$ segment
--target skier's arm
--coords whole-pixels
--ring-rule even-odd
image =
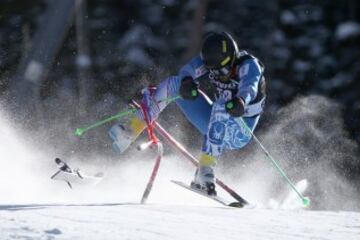
[[[262,71],[260,66],[258,62],[254,59],[250,59],[246,61],[242,65],[239,70],[238,75],[240,79],[239,90],[237,94],[237,97],[239,97],[244,101],[245,105],[249,104],[251,101],[255,99],[258,93],[258,85],[260,81],[261,77],[261,73]]]
[[[181,68],[177,76],[172,76],[168,77],[161,82],[157,87],[154,97],[157,101],[173,97],[178,96],[182,80],[187,77],[190,77],[194,79],[198,78],[207,72],[200,57],[198,56],[197,56],[190,61]]]
[[[156,88],[154,92],[147,87],[142,90],[143,98],[143,102],[146,103],[147,107],[148,120],[151,121],[157,118],[160,112],[164,110],[164,108],[171,102],[166,100],[178,95],[178,90],[180,86],[180,80],[178,76],[170,76],[163,80]],[[143,111],[139,110],[135,113],[139,119],[144,120]]]
[[[201,56],[196,56],[196,57],[182,67],[179,72],[178,75],[181,80],[185,78],[186,77],[191,77],[196,80],[202,76],[207,73],[207,71],[203,62],[200,57]]]
[[[179,94],[183,99],[188,100],[194,100],[198,97],[199,93],[198,91],[199,89],[199,79],[204,75],[208,72],[207,71],[203,62],[199,55],[198,57],[193,58],[190,62],[182,67],[179,72],[180,83]]]
[[[207,71],[199,55],[190,61],[181,68],[177,76],[171,76],[162,81],[157,87],[155,93],[151,99],[152,100],[149,107],[150,117],[152,119],[156,119],[159,113],[166,107],[169,102],[162,100],[170,98],[180,95],[180,90],[181,84],[184,79],[189,79],[189,77],[195,80],[205,74]],[[143,118],[139,112],[138,117]]]

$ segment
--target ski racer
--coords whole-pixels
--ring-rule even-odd
[[[217,33],[211,32],[205,36],[199,56],[196,56],[181,68],[178,75],[169,77],[164,80],[155,88],[146,88],[142,91],[143,95],[143,100],[147,105],[148,112],[145,117],[143,111],[137,111],[136,118],[132,118],[129,129],[122,125],[113,127],[109,132],[111,137],[115,140],[115,144],[120,151],[125,150],[135,136],[141,132],[145,126],[143,120],[146,118],[151,121],[156,119],[161,111],[166,107],[167,102],[162,100],[180,95],[182,97],[177,99],[176,103],[187,118],[203,136],[202,152],[194,179],[191,183],[191,187],[204,191],[211,195],[216,195],[214,168],[218,159],[225,149],[240,149],[249,143],[251,136],[239,122],[241,117],[250,129],[254,130],[257,125],[265,104],[265,79],[263,75],[264,67],[258,59],[247,52],[238,48],[238,44],[230,34],[226,32]],[[209,97],[202,91],[203,87],[211,88]]]
[[[56,158],[55,161],[56,164],[59,165],[59,169],[62,171],[70,173],[74,172],[73,171],[67,164],[68,163],[66,163],[59,158]]]

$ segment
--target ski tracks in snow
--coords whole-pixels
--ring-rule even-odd
[[[350,212],[331,212],[291,210],[239,209],[223,207],[164,205],[145,205],[125,203],[121,204],[62,204],[4,205],[0,206],[0,239],[144,239],[148,240],[207,239],[211,240],[220,239],[299,239],[339,239],[354,240],[360,239],[360,213]]]

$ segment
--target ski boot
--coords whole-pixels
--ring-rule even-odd
[[[215,178],[213,168],[209,166],[199,166],[195,173],[195,176],[194,181],[191,182],[190,186],[195,189],[206,192],[209,195],[214,196],[218,195],[215,189]]]
[[[108,133],[113,140],[113,149],[117,152],[122,153],[129,147],[131,143],[135,141],[136,139],[141,133],[145,128],[146,126],[144,122],[135,117],[134,117],[130,119],[124,119],[120,122],[119,122],[112,126]]]

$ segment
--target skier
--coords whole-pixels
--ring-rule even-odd
[[[76,173],[79,178],[83,178],[82,173],[81,173],[79,168],[75,168],[75,169],[70,168],[68,164],[60,159],[61,158],[55,158],[55,162],[59,167],[60,170],[64,172],[71,173]]]
[[[60,170],[66,172],[71,173],[73,172],[71,168],[66,164],[68,163],[66,163],[59,158],[55,158],[55,162],[59,167]]]
[[[166,107],[167,102],[161,100],[181,95],[181,99],[175,101],[190,122],[195,126],[204,137],[201,155],[194,179],[191,183],[191,187],[204,191],[211,195],[216,195],[214,170],[217,160],[225,149],[240,149],[249,143],[251,136],[239,123],[241,117],[250,129],[254,130],[262,113],[265,101],[265,79],[263,75],[264,67],[258,59],[245,51],[238,49],[238,44],[230,34],[226,32],[217,33],[211,32],[205,36],[201,50],[200,55],[195,57],[181,68],[177,76],[170,76],[163,81],[155,88],[143,88],[143,99],[147,104],[148,112],[146,118],[151,121],[156,119],[161,111]],[[137,118],[131,119],[130,130],[123,126],[119,127],[114,126],[110,131],[110,135],[116,142],[118,148],[123,151],[130,143],[134,137],[142,131],[145,126],[142,120],[146,119],[142,111],[137,111]],[[205,86],[211,87],[211,99],[199,88]],[[133,136],[128,136],[131,131]]]

